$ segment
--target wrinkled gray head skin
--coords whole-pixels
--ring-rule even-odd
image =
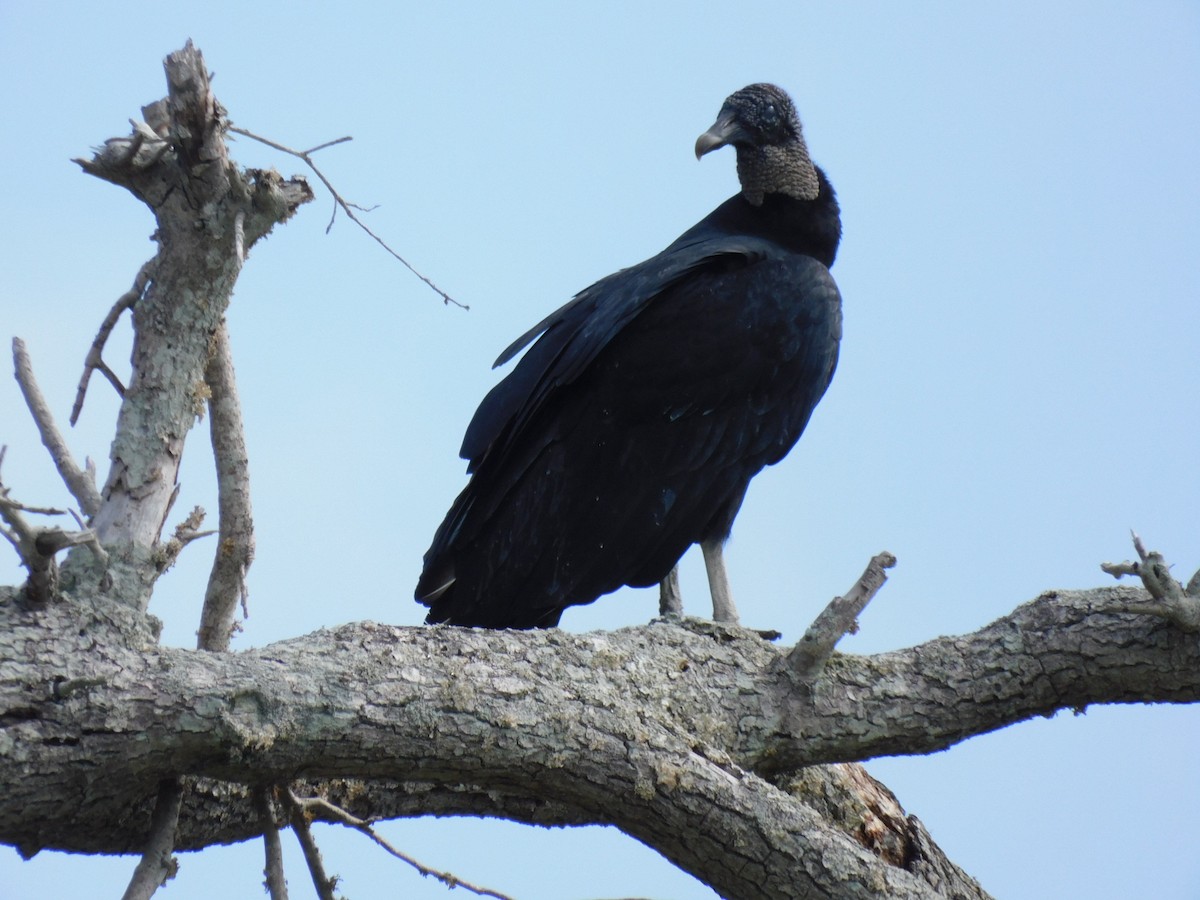
[[[722,146],[733,145],[737,154],[737,166],[743,194],[750,203],[760,206],[766,193],[780,193],[801,200],[815,199],[819,189],[818,179],[803,138],[800,120],[790,96],[773,84],[759,83],[745,87],[727,98],[713,126],[698,138],[695,147],[697,158]]]

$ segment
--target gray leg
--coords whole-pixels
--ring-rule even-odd
[[[679,582],[678,568],[676,565],[660,583],[660,617],[681,617],[683,608]]]
[[[732,596],[723,557],[724,539],[702,541],[701,546],[709,583],[713,604],[713,620],[717,622],[739,624],[739,618]]]

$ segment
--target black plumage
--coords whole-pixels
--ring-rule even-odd
[[[656,256],[596,282],[513,343],[495,363],[501,365],[534,342],[512,372],[486,395],[467,429],[461,452],[472,476],[433,538],[415,596],[431,608],[426,621],[497,628],[555,626],[566,606],[587,603],[624,585],[650,586],[664,579],[690,545],[701,542],[710,571],[716,618],[737,620],[729,599],[719,600],[723,579],[719,553],[754,474],[783,458],[799,438],[834,373],[841,330],[840,296],[829,272],[840,240],[840,212],[831,185],[809,157],[792,100],[774,85],[755,84],[728,97],[715,123],[696,143],[697,157],[727,143],[735,146],[741,190]]]

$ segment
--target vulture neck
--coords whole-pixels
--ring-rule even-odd
[[[804,141],[800,138],[790,144],[759,147],[737,145],[737,169],[743,195],[751,205],[760,207],[766,194],[778,193],[799,200],[815,200],[819,192],[819,178]]]

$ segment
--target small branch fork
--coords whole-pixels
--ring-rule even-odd
[[[1133,544],[1139,559],[1132,562],[1102,563],[1102,570],[1118,579],[1129,574],[1138,576],[1151,596],[1152,600],[1121,605],[1109,611],[1149,615],[1166,619],[1188,633],[1200,633],[1200,569],[1195,573],[1185,587],[1171,575],[1169,566],[1158,551],[1147,551],[1139,535],[1131,531]]]
[[[886,551],[874,556],[860,578],[844,597],[835,597],[819,615],[788,655],[786,665],[793,674],[804,680],[813,680],[821,673],[832,654],[837,643],[843,636],[857,632],[857,618],[886,581],[886,570],[896,565],[896,557]]]
[[[119,298],[105,317],[85,359],[85,364],[69,419],[72,426],[76,424],[81,413],[92,372],[99,371],[109,381],[120,396],[124,397],[125,389],[120,380],[102,359],[103,349],[122,313],[132,308],[145,293],[151,283],[156,260],[152,259],[144,263],[136,276],[132,287]]]
[[[348,217],[390,254],[429,287],[442,297],[444,304],[456,306],[464,310],[469,310],[469,306],[461,303],[453,298],[430,279],[415,268],[358,218],[354,210],[369,211],[345,200],[311,159],[312,154],[326,148],[350,141],[353,137],[347,136],[320,144],[307,150],[299,151],[258,135],[245,129],[230,125],[228,130],[256,141],[301,160],[311,169],[330,192],[335,202],[333,214],[326,229],[327,233],[332,228],[339,206]]]
[[[396,848],[373,830],[373,820],[362,820],[321,797],[299,798],[288,788],[287,797],[292,810],[293,826],[298,822],[302,823],[306,832],[308,823],[315,813],[363,833],[392,855],[413,867],[424,877],[433,877],[450,888],[460,887],[479,896],[493,897],[497,900],[513,900],[508,895],[469,883],[448,872],[439,871],[424,865]]]
[[[315,888],[320,900],[337,900],[335,892],[337,877],[330,877],[326,875],[322,858],[309,826],[310,821],[302,805],[290,790],[282,790],[288,809],[291,825],[303,852]]]
[[[67,511],[50,508],[29,506],[14,500],[0,478],[0,533],[14,548],[30,575],[24,589],[26,598],[36,606],[48,602],[58,594],[58,569],[55,557],[58,552],[79,545],[88,545],[101,566],[107,566],[108,556],[91,530],[87,528],[81,516],[71,513],[79,526],[79,531],[69,531],[56,527],[37,527],[30,524],[23,514],[44,515],[64,515]],[[68,489],[89,518],[98,512],[101,502],[92,467],[80,469],[73,459],[36,382],[26,347],[21,338],[13,338],[13,352],[15,376],[43,441]],[[6,448],[0,447],[0,465]]]
[[[80,519],[80,532],[71,532],[55,527],[37,527],[30,524],[22,513],[38,515],[64,515],[66,511],[52,508],[28,506],[11,498],[10,491],[0,478],[0,522],[0,533],[13,547],[29,575],[24,591],[28,601],[36,605],[43,605],[58,595],[58,568],[54,557],[60,551],[74,546],[87,544],[102,563],[107,562],[107,554],[100,546],[93,532],[83,527]],[[0,466],[7,447],[0,446]]]

